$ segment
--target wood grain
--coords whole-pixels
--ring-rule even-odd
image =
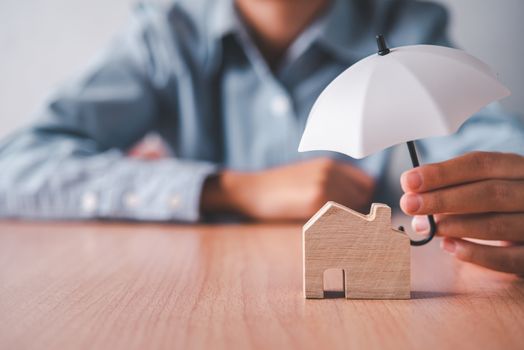
[[[439,249],[437,241],[424,247],[412,249],[412,300],[357,300],[339,299],[305,300],[302,293],[301,225],[178,226],[174,225],[67,223],[28,223],[2,222],[0,226],[0,349],[341,349],[522,349],[524,344],[524,287],[522,281],[511,276],[493,272],[455,261]]]
[[[334,202],[328,202],[303,226],[303,263],[304,297],[309,298],[324,298],[325,294],[324,281],[324,272],[330,269],[341,269],[345,297],[353,299],[410,299],[410,239],[404,232],[392,228],[391,208],[385,204],[373,203],[369,214],[365,215]]]

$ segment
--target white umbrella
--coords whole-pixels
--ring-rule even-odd
[[[350,67],[333,80],[321,93],[311,111],[299,147],[299,151],[328,150],[343,153],[354,158],[361,158],[399,143],[407,142],[414,167],[419,165],[413,140],[434,136],[452,135],[473,114],[488,104],[509,95],[510,91],[498,81],[497,77],[485,63],[461,50],[446,47],[427,45],[415,45],[388,49],[382,36],[377,36],[379,52],[363,59]],[[430,241],[436,230],[433,218],[429,216],[431,231],[429,237],[422,241],[412,241],[412,245],[421,245]]]

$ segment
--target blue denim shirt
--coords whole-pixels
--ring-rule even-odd
[[[445,31],[447,18],[445,10],[431,3],[410,1],[368,1],[334,0],[326,12],[296,39],[277,68],[271,71],[253,44],[231,0],[180,0],[164,8],[142,5],[137,8],[128,28],[109,45],[80,76],[74,78],[48,99],[35,124],[0,143],[0,216],[42,218],[118,218],[142,220],[171,220],[194,221],[199,219],[199,202],[203,181],[222,168],[253,171],[326,154],[321,152],[297,153],[297,147],[311,106],[324,87],[348,66],[376,51],[375,34],[384,33],[391,47],[422,43],[448,45]],[[473,149],[494,149],[524,153],[524,132],[517,120],[492,108],[483,111],[468,121],[456,135],[419,142],[423,160],[427,162],[445,159]],[[173,158],[156,161],[142,161],[126,157],[126,150],[149,132],[159,132],[172,151]],[[388,150],[358,161],[341,155],[329,155],[356,164],[383,183],[388,154]],[[379,188],[378,193],[388,201],[389,187]]]

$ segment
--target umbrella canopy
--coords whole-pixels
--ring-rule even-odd
[[[319,96],[310,113],[298,151],[327,150],[340,152],[355,158],[361,158],[401,142],[406,142],[414,168],[420,166],[414,140],[432,136],[441,136],[453,133],[473,114],[489,103],[510,95],[509,90],[498,81],[495,75],[487,65],[463,51],[445,47],[425,45],[406,46],[393,49],[387,48],[383,35],[378,35],[377,39],[378,53],[361,60],[342,73],[329,84]],[[430,242],[436,233],[436,225],[433,215],[428,215],[430,231],[428,236],[421,240],[411,240],[411,245],[420,246]]]
[[[473,114],[489,103],[510,95],[509,90],[498,81],[496,76],[486,64],[463,51],[445,47],[426,45],[416,45],[386,49],[385,53],[372,55],[356,63],[342,73],[327,86],[317,99],[310,113],[299,147],[299,151],[324,150],[336,151],[358,159],[399,143],[427,137],[447,135],[453,133]]]

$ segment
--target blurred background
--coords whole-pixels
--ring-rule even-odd
[[[99,49],[104,46],[125,23],[136,0],[0,0],[0,138],[31,121],[37,108],[56,85],[81,70]],[[508,111],[524,115],[524,71],[522,64],[524,53],[523,24],[524,0],[437,0],[448,7],[451,16],[450,35],[457,45],[488,63],[500,75],[500,80],[512,90],[513,95],[502,102]],[[160,3],[170,0],[153,0]]]

